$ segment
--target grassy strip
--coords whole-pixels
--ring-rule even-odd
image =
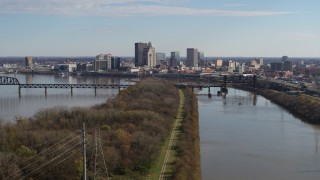
[[[176,145],[178,140],[179,132],[180,134],[180,129],[182,118],[183,109],[185,101],[184,95],[182,91],[180,89],[179,91],[180,99],[178,112],[177,113],[177,117],[173,126],[170,131],[169,135],[166,139],[161,149],[161,152],[155,163],[152,166],[150,170],[150,174],[145,178],[147,179],[154,180],[158,180],[160,177],[163,166],[164,165],[166,164],[165,171],[162,173],[166,175],[162,177],[165,178],[170,178],[174,170],[173,165],[175,160],[176,154],[177,154],[175,149],[174,148]],[[167,152],[168,151],[169,151],[169,156],[167,162],[165,162],[164,163]],[[168,150],[170,140],[171,137],[173,140],[171,146],[172,147]],[[174,135],[172,138],[172,133],[174,133]]]
[[[178,180],[196,180],[201,179],[200,158],[200,154],[199,131],[199,126],[198,109],[197,98],[189,88],[184,91],[186,95],[185,98],[185,104],[184,108],[183,119],[180,130],[179,139],[176,148],[177,155],[175,159],[173,176],[169,179]]]

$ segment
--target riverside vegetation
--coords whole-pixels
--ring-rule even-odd
[[[94,175],[92,171],[96,168],[96,175],[108,176],[112,179],[144,179],[153,175],[149,172],[159,155],[161,147],[169,135],[170,129],[177,113],[179,103],[178,92],[173,83],[165,80],[153,79],[148,79],[139,82],[134,86],[121,91],[115,99],[111,99],[104,103],[90,108],[72,107],[74,108],[57,107],[39,111],[32,118],[17,118],[16,123],[10,124],[0,121],[0,179],[80,179],[82,175],[82,157],[81,136],[82,122],[86,122],[87,130],[87,157],[88,177],[92,179]],[[184,90],[186,99],[184,119],[182,126],[180,139],[177,148],[177,154],[173,177],[175,179],[200,179],[199,136],[197,100],[191,91]],[[100,129],[99,134],[103,154],[107,169],[106,173],[102,162],[103,158],[91,158],[95,153],[95,135],[93,128]]]
[[[273,86],[271,82],[265,81],[258,81],[257,86],[257,88],[254,88],[246,86],[232,85],[236,88],[242,89],[250,91],[255,92],[274,102],[288,110],[291,113],[297,116],[307,123],[316,124],[320,124],[320,102],[319,97],[315,97],[304,94],[294,95],[290,95],[285,92],[282,91],[282,87]]]

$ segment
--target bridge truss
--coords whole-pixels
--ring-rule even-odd
[[[17,78],[5,76],[0,76],[0,85],[20,85],[20,84]]]

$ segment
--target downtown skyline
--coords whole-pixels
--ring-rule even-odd
[[[152,42],[157,52],[163,52],[168,55],[173,51],[178,51],[185,57],[187,48],[196,48],[205,53],[206,56],[280,57],[284,55],[291,57],[320,57],[320,25],[318,21],[320,14],[320,1],[314,0],[290,0],[257,2],[252,0],[203,0],[199,1],[193,0],[70,0],[59,1],[55,0],[42,1],[38,0],[23,1],[16,0],[0,0],[0,21],[1,25],[0,32],[0,56],[91,56],[101,53],[111,53],[117,56],[134,56],[134,42]]]

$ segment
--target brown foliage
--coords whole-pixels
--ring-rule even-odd
[[[110,175],[129,175],[136,171],[141,173],[150,167],[151,162],[157,157],[158,150],[163,142],[174,119],[178,105],[178,92],[173,83],[164,80],[148,79],[140,81],[137,85],[121,91],[115,99],[109,100],[105,103],[91,108],[84,108],[76,107],[72,108],[62,107],[58,107],[42,110],[38,112],[30,119],[18,118],[16,124],[12,125],[0,125],[0,153],[12,156],[12,168],[6,171],[18,171],[17,176],[40,179],[74,179],[74,177],[79,177],[79,171],[81,155],[81,148],[80,144],[70,151],[67,150],[73,147],[75,143],[62,146],[66,141],[61,142],[61,140],[70,137],[81,136],[80,131],[82,127],[82,121],[86,122],[88,142],[88,157],[93,151],[93,132],[91,128],[96,127],[102,127],[101,134],[102,145],[108,169]],[[73,155],[55,166],[51,163],[35,172],[29,173],[34,170],[53,159],[65,151]],[[0,170],[0,176],[5,177],[8,176]],[[59,161],[67,157],[67,155],[63,155],[55,164]],[[0,164],[7,161],[7,159],[1,159]],[[29,166],[32,162],[37,162]]]
[[[290,111],[292,113],[302,118],[304,121],[315,124],[319,124],[320,122],[320,106],[319,101],[318,99],[304,94],[296,96],[297,95],[289,95],[285,93],[277,91],[271,90],[260,90],[260,93],[265,96],[269,99],[284,107]]]

